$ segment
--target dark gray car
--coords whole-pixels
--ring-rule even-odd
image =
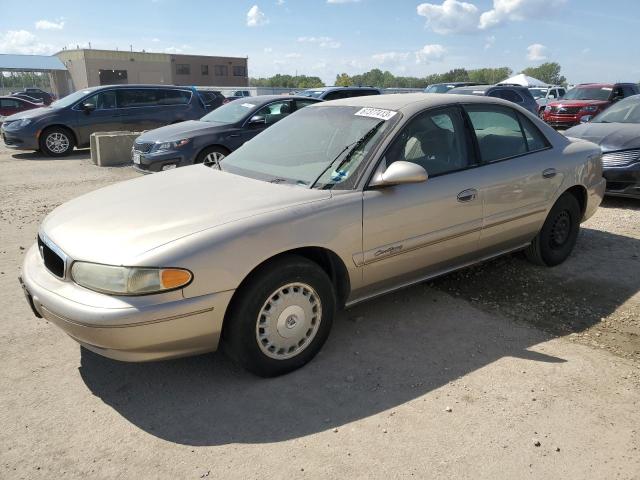
[[[132,151],[132,157],[134,168],[145,173],[157,172],[197,163],[217,163],[259,133],[295,111],[311,104],[321,102],[317,99],[294,96],[270,95],[268,96],[248,97],[235,100],[222,106],[198,120],[184,122],[174,125],[170,125],[146,132],[135,140]]]
[[[500,98],[515,103],[536,115],[538,115],[539,108],[537,103],[531,93],[526,87],[515,85],[504,85],[478,85],[454,88],[445,93],[454,94],[461,94],[485,96]]]
[[[7,147],[22,150],[40,150],[51,156],[58,157],[70,154],[74,147],[85,147],[89,145],[90,135],[95,132],[120,130],[137,131],[152,129],[164,125],[203,117],[208,111],[202,98],[193,87],[185,87],[150,85],[110,85],[112,86],[94,87],[77,91],[53,103],[49,106],[26,111],[7,117],[2,126],[2,137]]]
[[[373,95],[380,95],[381,93],[379,89],[373,87],[355,86],[344,87],[334,86],[322,87],[308,89],[298,93],[302,96],[320,99],[326,101],[348,98]]]
[[[564,132],[566,136],[583,139],[599,144],[602,152],[603,176],[607,179],[606,195],[640,198],[640,95],[634,95],[618,102],[597,116],[589,122],[570,128]]]

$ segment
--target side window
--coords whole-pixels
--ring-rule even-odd
[[[327,94],[324,98],[325,101],[335,100],[337,99],[346,98],[345,91],[334,91]]]
[[[528,151],[528,145],[515,112],[510,109],[498,106],[486,105],[467,105],[465,108],[469,116],[476,135],[481,156],[484,162],[492,162],[524,154]]]
[[[191,98],[191,93],[183,90],[178,90],[169,89],[165,90],[158,90],[158,105],[181,105],[188,104]]]
[[[157,96],[158,90],[150,88],[144,89],[122,89],[117,91],[116,95],[118,108],[146,107],[151,106],[156,106],[158,102]]]
[[[566,91],[565,89],[561,88],[562,89],[558,89],[558,98],[562,98],[565,95]]]
[[[535,125],[529,119],[522,115],[518,114],[520,121],[527,143],[528,151],[532,152],[544,149],[549,147],[549,142]]]
[[[89,103],[94,104],[97,110],[103,110],[112,109],[116,108],[116,95],[115,91],[111,90],[108,91],[100,92],[88,98],[80,103]]]
[[[312,105],[319,102],[315,101],[307,100],[297,100],[295,101],[296,105],[296,110],[298,110],[307,106]]]
[[[423,167],[431,177],[466,168],[470,165],[464,123],[462,116],[457,108],[446,108],[423,113],[414,118],[398,135],[391,144],[385,155],[387,166],[396,161],[407,161],[415,163]]]
[[[630,85],[626,85],[622,87],[624,96],[625,98],[629,96],[635,95],[636,93],[635,89]]]
[[[21,104],[17,101],[12,99],[1,99],[0,101],[0,105],[4,108],[18,108]]]
[[[512,90],[506,89],[502,89],[501,92],[500,97],[506,100],[516,103],[522,103],[524,100],[521,95],[520,95],[516,92]]]
[[[290,101],[283,101],[270,104],[260,109],[255,115],[258,116],[264,116],[266,125],[270,125],[275,123],[288,115],[292,112],[291,103]]]

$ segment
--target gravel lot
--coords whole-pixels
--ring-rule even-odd
[[[0,336],[0,478],[462,478],[640,479],[640,201],[607,199],[594,218],[585,223],[575,252],[565,264],[550,270],[532,266],[515,254],[363,304],[338,315],[333,333],[318,358],[302,370],[278,379],[262,380],[241,371],[220,354],[149,364],[128,364],[111,361],[84,351],[55,327],[32,316],[16,281],[22,258],[44,216],[62,202],[105,185],[137,176],[129,167],[100,169],[90,163],[86,150],[67,159],[51,160],[36,154],[11,152],[0,146],[0,306],[2,325]]]

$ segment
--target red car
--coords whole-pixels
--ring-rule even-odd
[[[579,84],[570,90],[559,100],[548,103],[545,107],[543,117],[544,121],[554,127],[568,128],[589,120],[618,100],[640,93],[640,89],[637,84],[628,83],[605,84],[601,83]]]
[[[34,103],[24,99],[11,96],[0,96],[0,122],[2,117],[6,117],[22,111],[38,108],[43,106],[43,104]]]

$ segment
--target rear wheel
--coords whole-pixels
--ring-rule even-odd
[[[316,264],[300,256],[292,255],[267,264],[259,269],[237,293],[224,327],[223,336],[224,348],[231,357],[249,371],[260,376],[271,377],[287,373],[303,366],[317,354],[328,337],[332,324],[336,302],[332,285],[326,273]]]
[[[73,150],[75,141],[72,134],[68,129],[61,127],[54,127],[45,130],[40,137],[40,149],[46,154],[52,157],[60,157],[69,155]]]
[[[556,202],[550,211],[541,230],[524,252],[532,263],[545,266],[554,266],[564,262],[574,248],[579,232],[581,212],[577,199],[571,193],[564,193]]]
[[[204,149],[198,156],[195,161],[195,163],[202,163],[206,165],[216,165],[231,153],[223,147],[217,146],[212,146]]]

